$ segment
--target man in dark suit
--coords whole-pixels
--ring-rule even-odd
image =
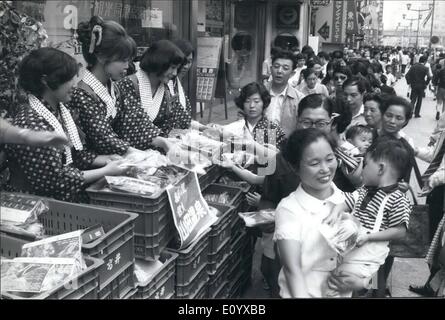
[[[429,69],[425,65],[427,59],[425,56],[421,56],[418,63],[414,64],[410,69],[406,75],[406,79],[407,83],[411,86],[411,102],[415,107],[415,117],[418,118],[420,117],[420,111],[422,103],[422,100],[425,94],[425,90],[431,78],[429,74]]]

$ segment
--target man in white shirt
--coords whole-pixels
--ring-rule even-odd
[[[343,89],[346,102],[351,111],[352,115],[352,119],[350,124],[347,128],[357,125],[366,125],[364,114],[364,108],[363,99],[366,92],[366,87],[364,81],[360,78],[355,76],[346,80],[343,84]]]
[[[403,51],[402,55],[401,56],[401,64],[402,68],[401,72],[404,77],[405,74],[406,66],[409,64],[410,60],[410,58],[407,52],[408,51]]]
[[[267,82],[266,87],[271,95],[271,101],[269,107],[265,110],[265,114],[268,120],[275,122],[280,125],[287,138],[296,129],[298,105],[303,96],[303,94],[299,92],[288,84],[289,79],[293,73],[296,63],[293,53],[289,51],[279,51],[273,58],[271,71],[272,75],[272,81]]]

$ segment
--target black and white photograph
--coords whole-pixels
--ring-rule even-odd
[[[1,300],[50,300],[152,300],[152,306],[169,318],[242,318],[246,314],[274,320],[284,304],[319,299],[320,303],[340,301],[436,301],[445,295],[445,0],[74,0],[0,1],[0,218]]]

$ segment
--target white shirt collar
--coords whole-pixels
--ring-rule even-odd
[[[363,115],[364,113],[364,105],[362,104],[361,106],[358,114],[352,117],[352,119],[355,119]]]
[[[339,204],[344,203],[345,199],[344,194],[340,189],[338,189],[334,183],[331,183],[331,187],[333,188],[333,194],[325,200],[321,200],[314,197],[306,192],[303,188],[301,183],[294,194],[299,200],[300,205],[306,210],[310,212],[316,208],[320,208],[324,203],[329,202],[335,205]]]
[[[286,86],[283,91],[278,94],[276,94],[272,88],[272,85],[270,91],[270,95],[274,97],[276,96],[280,97],[278,96],[286,96],[287,90],[289,85],[286,85]]]

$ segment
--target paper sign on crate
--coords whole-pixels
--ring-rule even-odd
[[[167,192],[174,220],[175,225],[180,237],[181,243],[180,249],[188,247],[194,240],[199,238],[205,230],[206,230],[217,221],[216,215],[210,210],[202,195],[196,172],[190,172],[177,183],[167,188]]]

